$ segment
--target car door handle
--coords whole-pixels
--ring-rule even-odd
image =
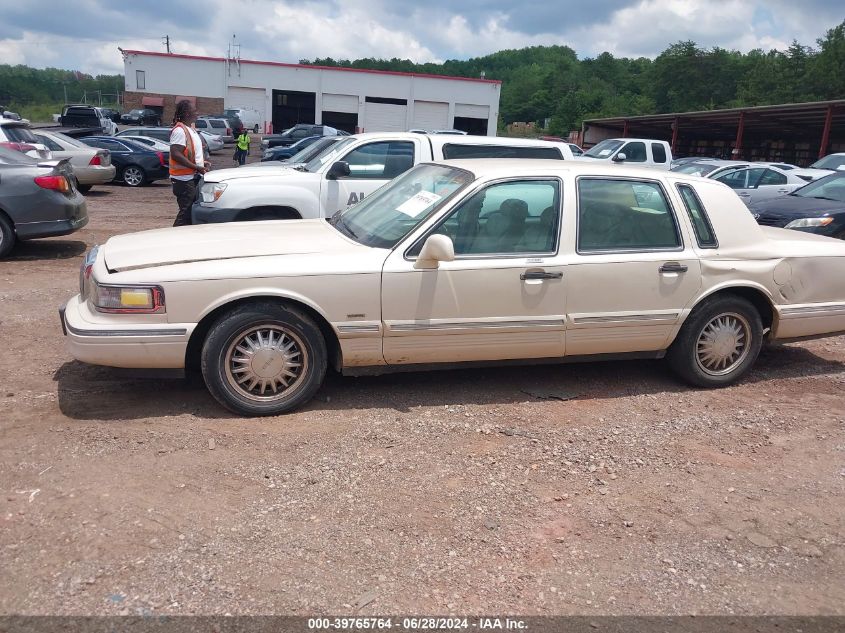
[[[790,191],[790,189],[785,188],[781,188],[776,191],[779,193],[789,193]]]
[[[666,262],[660,267],[659,272],[662,273],[682,273],[687,271],[688,267],[678,262]]]
[[[530,272],[523,272],[520,276],[521,281],[531,280],[560,279],[562,278],[562,272],[528,271]]]

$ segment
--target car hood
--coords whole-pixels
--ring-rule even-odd
[[[790,195],[780,197],[751,204],[749,208],[753,214],[770,218],[781,217],[801,218],[806,217],[816,217],[845,212],[845,202]]]
[[[204,176],[204,183],[212,183],[259,177],[266,178],[269,174],[267,168],[263,166],[253,165],[243,167],[209,171]],[[309,180],[320,177],[318,175],[294,169],[290,169],[287,165],[271,173],[275,176],[287,178],[296,178],[302,180]]]
[[[347,238],[322,219],[209,224],[160,229],[116,236],[108,240],[102,248],[105,266],[112,272],[204,261],[284,255],[296,255],[357,250],[365,247]]]

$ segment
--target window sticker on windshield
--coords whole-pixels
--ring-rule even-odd
[[[441,199],[441,196],[431,192],[424,191],[420,191],[396,208],[396,210],[413,218],[420,214],[426,209]]]
[[[606,156],[610,154],[611,154],[612,150],[604,149],[599,152],[599,156]]]

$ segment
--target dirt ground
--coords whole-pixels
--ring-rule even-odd
[[[266,419],[235,418],[216,404],[199,382],[133,377],[122,371],[75,363],[65,349],[56,309],[77,290],[78,269],[85,250],[117,233],[170,225],[176,206],[166,182],[136,190],[120,186],[96,187],[88,197],[89,226],[74,235],[20,245],[0,266],[0,403],[0,613],[45,614],[447,614],[845,614],[845,337],[766,348],[748,381],[720,391],[694,391],[678,383],[659,362],[606,363],[403,374],[373,378],[330,377],[314,402],[296,414]],[[542,400],[525,392],[555,391],[571,400]]]

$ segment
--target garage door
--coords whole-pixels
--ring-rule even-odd
[[[455,117],[463,117],[483,119],[489,119],[489,106],[485,105],[461,104],[455,104]]]
[[[237,87],[229,87],[225,101],[225,108],[241,108],[257,110],[260,116],[263,121],[267,121],[266,110],[265,89],[261,89]]]
[[[448,103],[423,101],[414,101],[413,127],[429,130],[447,129],[449,126],[449,118],[448,120],[449,108]]]
[[[406,131],[406,126],[407,106],[390,104],[367,102],[365,106],[364,132],[385,132]]]
[[[322,111],[351,113],[358,114],[358,97],[354,95],[335,94],[325,93],[322,96]]]

